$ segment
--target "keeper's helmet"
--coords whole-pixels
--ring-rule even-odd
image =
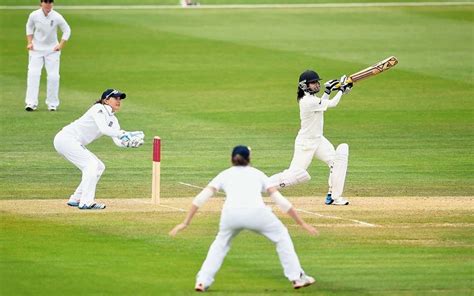
[[[317,81],[320,81],[321,79],[319,76],[315,71],[311,70],[307,70],[301,74],[299,78],[299,82],[298,87],[305,92],[309,92],[310,94],[314,94],[315,92],[310,90],[308,87],[309,83]]]

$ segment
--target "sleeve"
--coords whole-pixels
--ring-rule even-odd
[[[199,208],[203,206],[206,202],[208,199],[212,197],[214,193],[213,190],[208,187],[206,187],[194,198],[192,204],[198,207]]]
[[[71,34],[71,30],[70,27],[64,18],[65,17],[60,16],[59,19],[60,19],[58,23],[59,23],[59,26],[62,32],[62,36],[61,39],[66,41],[69,40]]]
[[[216,189],[216,191],[220,191],[223,187],[223,183],[224,179],[222,171],[221,173],[216,176],[208,185],[210,187],[212,187]]]
[[[116,146],[121,147],[119,148],[124,148],[127,147],[123,145],[121,140],[117,137],[111,137]],[[116,126],[118,126],[114,129],[117,129],[122,132],[120,126],[118,122],[118,119],[116,122]]]
[[[292,208],[292,204],[278,191],[274,191],[270,196],[271,198],[278,206],[284,213],[286,213]]]
[[[101,133],[110,137],[114,137],[118,138],[123,133],[118,129],[109,127],[106,120],[106,112],[107,112],[103,107],[98,105],[95,105],[91,108],[95,108],[92,113],[93,118]]]
[[[33,35],[35,27],[34,21],[33,18],[34,18],[32,14],[30,14],[27,21],[26,26],[26,35]]]
[[[261,172],[262,187],[261,192],[267,192],[269,188],[274,187],[274,185],[270,180],[270,179],[265,173]]]
[[[342,91],[338,91],[336,95],[331,100],[327,100],[327,108],[332,108],[337,106],[343,94],[343,92]]]

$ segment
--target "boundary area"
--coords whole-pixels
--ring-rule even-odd
[[[63,6],[61,5],[55,6],[55,9],[62,10],[86,10],[90,9],[95,10],[156,10],[181,9],[266,9],[270,9],[317,8],[351,8],[404,7],[423,7],[446,6],[453,6],[474,5],[474,2],[453,1],[453,2],[445,1],[447,2],[385,2],[363,3],[326,3],[304,4],[233,4],[205,5],[182,7],[179,4],[175,5],[71,5]],[[21,6],[15,5],[1,5],[0,10],[29,10],[36,9],[40,6],[23,5]]]

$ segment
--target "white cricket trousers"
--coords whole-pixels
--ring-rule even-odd
[[[100,160],[91,152],[80,143],[74,136],[62,131],[61,131],[54,137],[54,146],[56,151],[72,163],[82,171],[82,178],[80,183],[71,198],[80,201],[80,205],[87,204],[85,205],[90,205],[94,203],[95,197],[96,186],[101,176],[105,169],[104,163]]]
[[[245,229],[256,232],[266,237],[274,243],[282,266],[283,266],[285,276],[291,281],[298,279],[303,271],[296,253],[290,236],[287,229],[283,224],[273,213],[270,208],[267,207],[257,208],[223,209],[220,221],[220,228],[218,233],[208,252],[207,256],[200,270],[197,275],[197,283],[202,283],[206,286],[210,286],[213,283],[215,275],[220,268],[226,255],[230,249],[232,239],[241,231]]]
[[[306,171],[311,163],[313,158],[317,158],[321,160],[327,164],[330,168],[330,173],[328,179],[328,184],[330,193],[332,190],[332,168],[336,156],[336,152],[334,147],[323,135],[319,139],[311,140],[302,140],[296,139],[294,147],[294,154],[288,170],[297,169],[302,169]]]
[[[41,74],[43,66],[45,66],[47,74],[47,89],[46,104],[49,106],[59,106],[59,85],[60,77],[59,72],[61,51],[41,51],[29,50],[29,57],[27,81],[27,87],[25,103],[38,106],[38,98]]]
[[[334,146],[322,135],[319,139],[311,140],[302,140],[296,139],[294,147],[294,154],[289,169],[300,169],[307,170],[307,169],[311,163],[313,158],[317,158],[321,160],[331,167],[335,159],[336,153]]]

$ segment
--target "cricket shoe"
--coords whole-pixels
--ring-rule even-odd
[[[196,283],[195,287],[195,291],[199,292],[203,292],[208,291],[206,290],[210,287],[204,285],[203,283]]]
[[[75,207],[79,207],[79,203],[81,203],[77,200],[69,200],[67,203],[68,206]]]
[[[34,111],[37,109],[37,105],[29,104],[28,103],[25,107],[25,110],[29,112]]]
[[[79,205],[79,209],[84,210],[101,210],[106,208],[106,205],[104,204],[98,203],[94,203],[90,205],[82,204],[84,205]]]
[[[57,111],[57,106],[51,105],[49,105],[48,108],[49,111]]]
[[[325,204],[327,205],[331,205],[334,201],[334,199],[332,199],[332,197],[331,193],[328,193],[325,200]]]
[[[294,290],[295,289],[298,289],[309,286],[315,283],[316,282],[314,278],[303,273],[301,273],[299,279],[292,281]]]
[[[349,201],[348,201],[342,197],[338,198],[340,199],[333,200],[335,201],[331,204],[336,205],[349,205]]]

